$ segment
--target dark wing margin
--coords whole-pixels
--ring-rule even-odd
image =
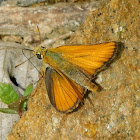
[[[56,108],[55,102],[54,95],[52,92],[52,87],[53,89],[52,85],[53,87],[53,82],[51,76],[52,71],[53,73],[53,69],[49,67],[46,68],[45,77],[45,82],[46,88],[48,95],[50,101],[52,105]]]
[[[81,100],[79,96],[81,95],[81,97],[83,96],[86,91],[85,89],[77,84],[61,73],[57,72],[57,71],[50,67],[48,67],[47,69],[46,67],[45,80],[46,88],[48,95],[49,98],[51,103],[56,109],[57,110],[61,112],[66,113],[73,111],[76,107],[77,108]]]

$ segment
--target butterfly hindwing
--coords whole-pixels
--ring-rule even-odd
[[[47,69],[46,67],[45,80],[46,87],[51,104],[59,111],[62,112],[68,112],[72,110],[78,106],[79,101],[82,101],[83,93],[84,95],[85,90],[84,88],[78,85],[78,84],[71,80],[59,71],[57,71],[52,68],[48,67]]]

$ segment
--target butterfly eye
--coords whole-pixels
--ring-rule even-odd
[[[39,53],[37,54],[36,55],[38,59],[42,59],[41,54]]]

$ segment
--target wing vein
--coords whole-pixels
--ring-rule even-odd
[[[58,97],[59,104],[60,102],[61,110],[63,110],[63,106],[60,99]],[[56,75],[56,74],[54,74],[55,76],[54,76],[57,81],[56,77]],[[54,97],[56,100],[55,96],[54,94]],[[54,86],[55,88],[57,87],[55,86]],[[58,79],[58,81],[59,81],[59,80]]]
[[[60,88],[61,87],[70,98],[73,102],[74,102],[71,98],[67,93],[59,81]],[[64,93],[64,97],[69,107],[71,107],[68,102],[66,97]]]

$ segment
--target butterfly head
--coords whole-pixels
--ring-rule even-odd
[[[47,48],[46,48],[42,46],[38,46],[40,47],[36,47],[34,50],[33,54],[37,56],[38,59],[42,59],[45,55],[47,51]]]

